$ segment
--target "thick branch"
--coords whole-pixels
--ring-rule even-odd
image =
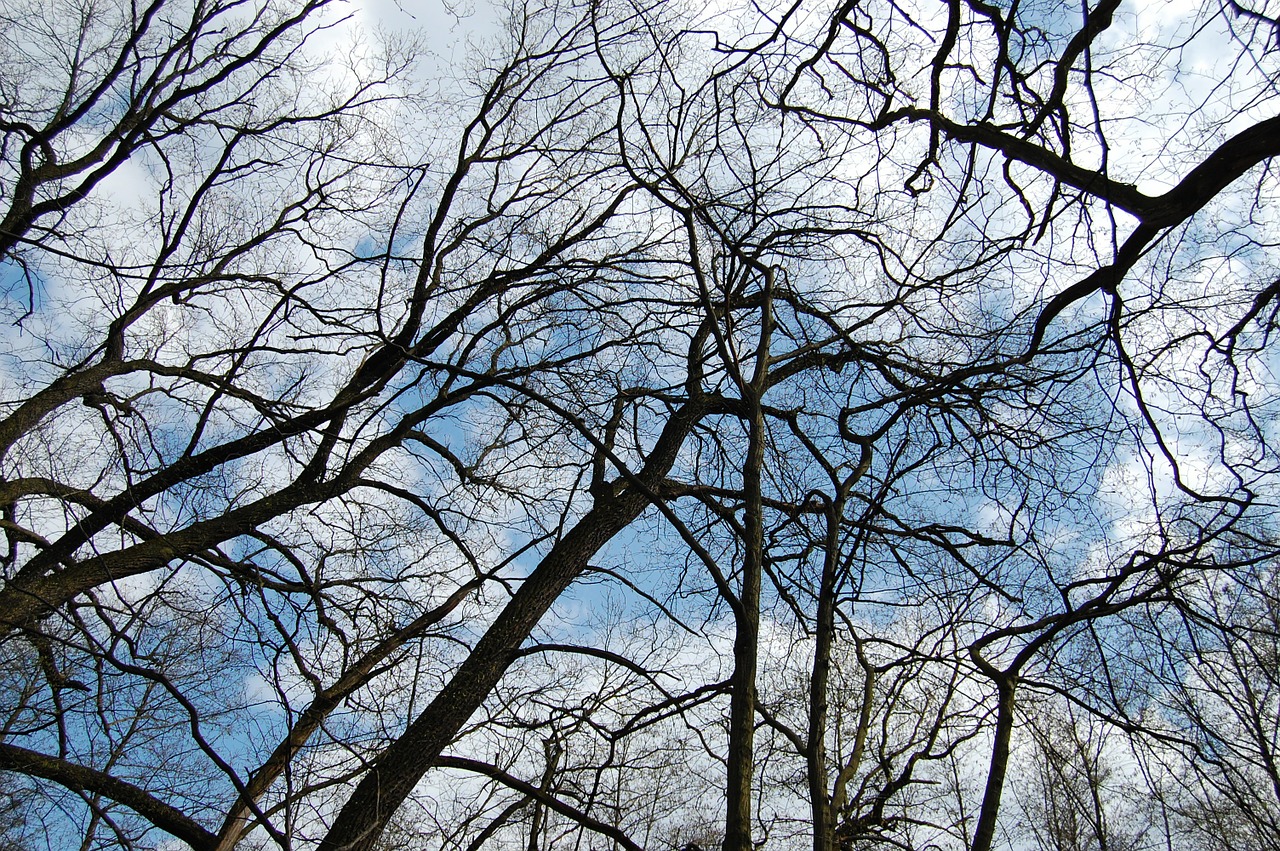
[[[0,770],[17,772],[53,781],[73,791],[94,793],[127,806],[156,826],[176,837],[199,851],[213,848],[218,838],[198,823],[172,806],[158,799],[144,789],[100,771],[46,755],[7,743],[0,743]]]
[[[323,851],[367,851],[373,847],[386,824],[424,774],[501,679],[515,657],[518,648],[561,593],[588,567],[590,558],[615,535],[630,524],[650,502],[646,494],[630,488],[617,497],[600,501],[557,543],[523,583],[442,690],[394,743],[379,757],[353,793],[319,847]],[[700,405],[689,403],[670,418],[638,480],[648,489],[656,485],[669,472],[685,439],[702,413]]]

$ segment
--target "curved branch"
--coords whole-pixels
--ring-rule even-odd
[[[73,791],[96,793],[128,807],[159,828],[183,841],[198,851],[213,848],[218,838],[193,819],[139,787],[98,770],[59,759],[8,743],[0,743],[0,770],[17,772],[53,781]]]
[[[490,778],[537,801],[552,810],[595,832],[608,837],[629,851],[645,851],[616,827],[604,823],[579,810],[536,786],[512,776],[490,764],[462,757],[443,755],[434,760],[435,767],[453,768],[477,773]]]

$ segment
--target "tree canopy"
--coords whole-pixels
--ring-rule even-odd
[[[1280,2],[1092,0],[1074,8],[1043,0],[797,0],[706,5],[669,0],[556,0],[495,6],[469,36],[380,30],[378,6],[327,0],[6,0],[0,13],[0,786],[0,848],[387,849],[965,849],[1280,848],[1280,365],[1274,340],[1280,306],[1275,155],[1280,153]]]

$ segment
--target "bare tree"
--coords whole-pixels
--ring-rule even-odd
[[[32,646],[39,680],[10,716],[5,767],[131,808],[144,821],[200,847],[229,847],[254,829],[287,846],[307,835],[311,794],[358,772],[402,722],[370,710],[394,685],[371,686],[432,656],[424,641],[469,641],[467,601],[504,592],[501,580],[525,554],[578,548],[547,588],[525,581],[500,649],[471,655],[493,673],[467,681],[481,700],[540,614],[598,546],[639,511],[643,496],[620,503],[607,485],[595,513],[578,518],[595,448],[562,439],[555,399],[573,405],[574,417],[608,416],[618,378],[639,361],[613,334],[645,334],[645,318],[609,308],[627,263],[642,263],[659,232],[613,223],[633,189],[603,152],[612,142],[607,85],[574,78],[594,44],[552,12],[513,21],[503,63],[479,70],[477,87],[422,151],[395,142],[421,120],[401,66],[355,52],[346,71],[328,62],[322,41],[344,26],[318,5],[293,8],[154,4],[145,9],[54,10],[8,21],[11,49],[62,70],[62,89],[22,102],[5,126],[11,173],[6,265],[29,290],[18,311],[4,426],[7,582],[0,594],[8,641]],[[103,752],[122,718],[134,718],[150,745],[121,740]],[[108,179],[126,172],[147,187],[134,199]],[[551,408],[534,417],[527,385]],[[439,744],[444,746],[471,713],[462,710]],[[146,751],[171,753],[158,772]],[[371,811],[381,825],[395,807]]]
[[[0,424],[4,717],[0,770],[21,776],[23,818],[90,847],[148,845],[159,830],[203,850],[263,842],[285,848],[654,846],[715,841],[728,851],[772,845],[991,849],[1010,828],[1006,791],[1027,740],[1039,745],[1038,782],[1077,805],[1048,812],[1049,842],[1113,845],[1123,838],[1109,819],[1099,741],[1123,738],[1165,806],[1162,842],[1234,818],[1260,845],[1274,839],[1276,725],[1273,684],[1276,390],[1270,349],[1277,296],[1271,158],[1279,151],[1273,9],[1230,2],[1153,22],[1148,5],[1110,0],[1070,10],[1030,2],[794,3],[732,11],[624,1],[509,6],[468,65],[433,88],[414,71],[415,45],[375,46],[335,4],[154,1],[148,4],[47,4],[0,14],[0,222],[7,344]],[[568,627],[555,606],[590,581],[625,599],[625,627]],[[1034,711],[1070,705],[1065,727]]]

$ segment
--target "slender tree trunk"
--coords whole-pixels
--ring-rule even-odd
[[[747,462],[744,468],[745,499],[746,503],[744,557],[734,648],[735,667],[731,680],[731,691],[726,796],[727,802],[723,851],[750,851],[753,846],[751,835],[751,802],[754,759],[754,720],[755,716],[763,546],[762,489],[761,482],[764,448],[764,419],[758,400],[753,400]]]
[[[839,528],[845,501],[842,494],[827,507],[827,524],[822,573],[818,592],[814,657],[811,676],[809,701],[807,770],[811,807],[814,851],[835,851],[833,803],[828,795],[828,772],[825,742],[828,722],[828,691],[834,633],[835,595],[836,576],[839,563]]]
[[[1009,755],[1014,714],[1016,680],[1012,674],[996,678],[998,700],[996,726],[988,777],[977,825],[970,851],[990,851],[993,842]]]
[[[744,557],[734,646],[735,666],[731,681],[731,691],[726,789],[726,813],[723,851],[749,851],[753,848],[751,799],[753,786],[755,709],[757,698],[757,678],[761,590],[764,556],[762,481],[767,432],[763,410],[763,395],[767,385],[772,322],[773,270],[764,268],[764,294],[754,371],[749,386],[743,387],[743,396],[749,407],[749,444],[743,471],[744,499]]]
[[[539,788],[544,793],[551,793],[554,787],[554,781],[561,752],[560,746],[554,737],[544,740],[545,768]],[[527,846],[527,851],[539,851],[541,835],[544,819],[544,807],[541,801],[534,799],[532,815]]]

